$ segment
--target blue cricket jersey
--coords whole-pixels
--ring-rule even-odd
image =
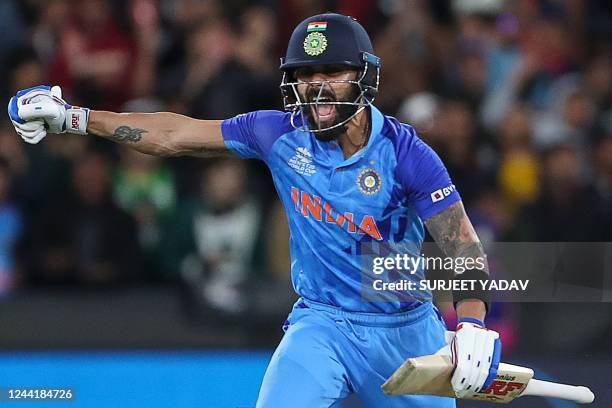
[[[264,160],[270,169],[274,183],[286,211],[290,227],[291,269],[293,287],[300,296],[318,302],[339,307],[348,311],[384,313],[394,313],[412,307],[399,299],[395,300],[368,302],[363,299],[364,246],[370,251],[379,247],[399,253],[409,252],[418,256],[424,236],[423,221],[458,201],[460,197],[438,155],[419,138],[414,128],[382,114],[376,107],[371,106],[371,133],[367,146],[346,160],[337,141],[325,142],[317,140],[311,132],[294,129],[290,122],[290,113],[275,111],[256,111],[225,120],[222,124],[222,132],[226,146],[241,157]]]

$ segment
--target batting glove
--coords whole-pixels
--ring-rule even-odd
[[[62,133],[66,132],[80,134],[86,134],[89,109],[73,106],[66,103],[62,98],[61,88],[57,86],[52,87],[46,86],[36,86],[19,92],[9,101],[8,112],[14,127],[23,140],[32,144],[36,144],[45,137],[47,133]]]
[[[498,332],[486,329],[484,323],[477,319],[469,318],[463,318],[458,321],[456,332],[447,332],[447,345],[436,354],[450,355],[455,366],[454,372],[451,380],[451,384],[457,398],[462,398],[472,393],[487,389],[495,378],[501,357],[501,342]]]

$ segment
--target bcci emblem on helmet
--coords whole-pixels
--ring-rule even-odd
[[[327,46],[327,37],[321,32],[315,31],[310,33],[305,37],[303,45],[305,53],[311,56],[316,56],[322,54],[326,50]]]
[[[366,168],[360,172],[357,178],[357,184],[360,190],[364,194],[369,195],[373,195],[379,192],[381,188],[382,182],[381,178],[379,174],[375,169],[371,168]]]

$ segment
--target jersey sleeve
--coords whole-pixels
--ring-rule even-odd
[[[253,158],[267,161],[268,156],[273,144],[287,129],[288,120],[286,113],[278,111],[256,111],[239,115],[223,121],[221,127],[225,145],[230,150],[242,158]]]
[[[404,146],[400,146],[398,154],[397,176],[404,188],[409,201],[415,209],[421,219],[425,220],[441,212],[451,205],[461,200],[460,196],[440,158],[435,151],[418,137],[413,128],[408,129],[409,136]]]

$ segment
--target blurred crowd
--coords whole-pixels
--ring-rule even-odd
[[[0,44],[0,93],[5,103],[17,90],[40,84],[61,85],[66,99],[71,103],[103,110],[152,112],[166,110],[206,119],[221,119],[256,109],[281,109],[278,63],[294,26],[305,17],[332,10],[356,17],[367,29],[383,62],[380,94],[375,104],[384,112],[413,125],[444,160],[483,241],[612,241],[612,11],[606,0],[458,0],[446,2],[415,0],[125,0],[4,0],[0,2],[0,24],[5,39]],[[208,306],[235,313],[250,307],[244,288],[254,282],[269,282],[262,291],[270,295],[270,286],[284,293],[289,277],[287,225],[266,168],[261,163],[231,159],[158,159],[90,137],[68,135],[50,136],[37,146],[26,145],[16,136],[6,116],[0,119],[0,293],[8,293],[18,287],[57,286],[114,286],[132,282],[181,282],[200,295]]]

